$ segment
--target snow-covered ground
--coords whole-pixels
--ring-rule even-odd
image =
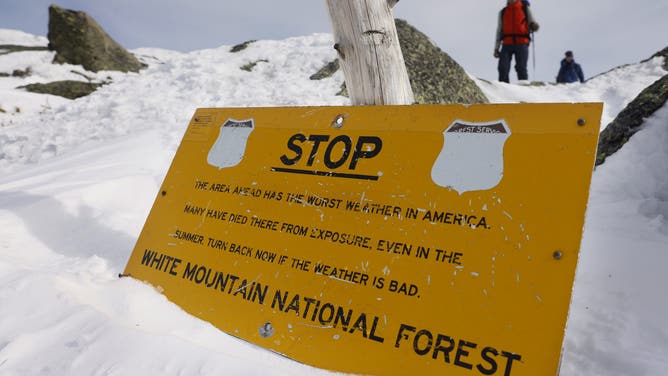
[[[500,103],[526,102],[531,103],[558,102],[604,102],[604,109],[601,124],[602,129],[610,123],[622,109],[644,89],[667,73],[662,67],[663,57],[657,57],[646,62],[617,68],[604,74],[591,78],[583,84],[578,83],[563,85],[552,84],[548,83],[542,86],[517,85],[477,80],[477,84],[481,87],[491,102]]]
[[[620,150],[594,172],[586,222],[566,339],[566,347],[562,375],[668,375],[668,303],[665,292],[668,281],[664,266],[668,264],[668,162],[668,104],[647,120],[642,131],[637,134]]]
[[[307,78],[334,57],[330,35],[315,35],[278,41],[259,41],[240,53],[229,53],[229,46],[185,54],[145,48],[135,51],[150,67],[138,74],[90,73],[80,67],[51,65],[51,52],[35,51],[0,55],[0,73],[30,67],[34,75],[26,79],[0,78],[0,126],[0,375],[195,375],[296,375],[331,374],[289,360],[229,336],[182,311],[150,287],[129,278],[118,279],[189,120],[197,107],[343,105],[349,100],[335,95],[344,79],[340,71],[332,78],[314,82]],[[644,129],[594,173],[585,230],[566,339],[561,375],[668,375],[668,305],[663,290],[668,281],[668,204],[668,105],[645,122]],[[644,88],[664,74],[661,58],[621,68],[582,84],[537,87],[478,82],[493,102],[605,101],[604,126]],[[74,101],[18,91],[13,88],[31,82],[84,78],[73,70],[102,81],[110,76],[113,82],[89,96]],[[46,45],[46,39],[0,29],[0,44]],[[251,73],[238,69],[244,64],[266,58]]]

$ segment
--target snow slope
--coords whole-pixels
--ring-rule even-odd
[[[330,374],[286,359],[229,336],[181,311],[150,287],[133,280],[115,277],[123,269],[189,119],[197,107],[226,106],[344,105],[348,99],[335,96],[343,79],[340,72],[328,80],[312,81],[307,78],[333,57],[329,35],[315,35],[278,41],[260,41],[234,55],[225,47],[185,54],[155,49],[135,50],[150,67],[138,74],[99,73],[95,80],[112,76],[113,82],[90,96],[73,101],[13,90],[15,78],[0,78],[0,106],[27,108],[17,114],[0,114],[0,299],[0,375],[142,375],[165,374],[297,375]],[[595,171],[566,341],[561,375],[668,375],[668,306],[661,289],[668,284],[668,276],[663,270],[668,257],[668,106],[655,114],[623,149]],[[610,120],[641,90],[663,74],[660,58],[619,69],[580,85],[532,87],[479,82],[494,102],[606,100],[606,118]],[[0,56],[0,72],[30,66],[36,74],[27,80],[40,81],[82,77],[69,71],[83,68],[50,65],[50,52],[24,52]],[[44,39],[0,29],[0,41],[7,43]],[[266,58],[251,73],[240,70],[240,65]]]
[[[311,105],[342,105],[350,102],[344,97],[336,96],[343,81],[343,74],[339,71],[332,80],[311,81],[308,77],[334,58],[330,35],[321,34],[303,38],[293,38],[282,41],[258,41],[239,53],[229,53],[229,46],[185,54],[155,49],[135,50],[150,67],[139,74],[120,74],[113,72],[98,72],[97,78],[111,76],[115,83],[101,88],[92,96],[70,101],[57,97],[33,94],[15,90],[15,78],[0,78],[0,106],[9,109],[16,107],[47,108],[42,111],[20,111],[26,115],[0,114],[0,124],[11,121],[13,126],[7,127],[0,134],[0,169],[10,169],[18,162],[35,162],[50,156],[60,154],[73,147],[90,141],[101,140],[152,129],[164,137],[169,148],[174,151],[191,116],[197,107],[282,106]],[[11,64],[31,65],[35,75],[27,81],[48,82],[61,74],[70,79],[85,80],[69,71],[80,67],[47,64],[53,59],[52,52],[18,52],[0,56],[0,72],[8,71]],[[251,73],[241,70],[240,66],[266,58],[269,63],[259,62]]]
[[[596,169],[593,178],[586,222],[566,339],[566,347],[562,375],[668,375],[668,304],[664,290],[668,283],[665,267],[668,263],[668,158],[668,104],[645,122],[643,130],[638,133],[617,153]]]

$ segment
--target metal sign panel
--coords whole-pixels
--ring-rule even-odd
[[[361,374],[556,375],[578,255],[602,109],[602,104],[524,104],[473,106],[397,106],[199,109],[192,119],[127,266],[126,274],[152,284],[186,311],[235,336],[320,368]]]

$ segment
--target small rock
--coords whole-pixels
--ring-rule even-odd
[[[28,67],[24,70],[17,69],[12,72],[12,77],[16,77],[23,78],[30,76],[31,76],[32,72],[31,68],[29,67]]]
[[[0,55],[3,55],[15,52],[32,51],[44,51],[48,50],[48,47],[36,46],[31,46],[11,45],[0,45]]]
[[[24,89],[27,91],[34,93],[56,95],[70,99],[74,99],[86,96],[93,92],[98,88],[104,84],[100,83],[91,83],[79,81],[67,80],[62,81],[58,81],[47,83],[36,83],[18,87],[17,89]]]
[[[335,59],[324,66],[315,73],[309,77],[311,81],[312,80],[320,80],[331,77],[333,75],[340,69],[340,64],[338,59]]]
[[[258,40],[250,40],[236,45],[231,48],[230,52],[232,53],[236,53],[241,51],[245,49],[251,44],[257,41]]]
[[[340,88],[339,92],[336,93],[337,96],[342,96],[348,98],[349,96],[348,90],[346,85],[345,82],[343,82]]]
[[[246,71],[251,72],[257,64],[261,62],[267,63],[270,62],[266,59],[259,59],[259,60],[248,63],[240,67],[240,69]]]

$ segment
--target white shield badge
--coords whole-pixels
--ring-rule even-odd
[[[208,153],[207,159],[207,163],[220,169],[235,166],[240,163],[245,153],[247,142],[250,135],[254,128],[254,119],[240,120],[228,119],[220,128],[219,134],[217,139]]]
[[[502,179],[504,168],[504,160],[503,151],[505,143],[511,134],[510,127],[502,120],[486,123],[471,123],[457,120],[443,132],[444,138],[443,148],[436,160],[431,172],[432,180],[438,185],[456,190],[460,194],[468,191],[487,190],[496,186]]]

